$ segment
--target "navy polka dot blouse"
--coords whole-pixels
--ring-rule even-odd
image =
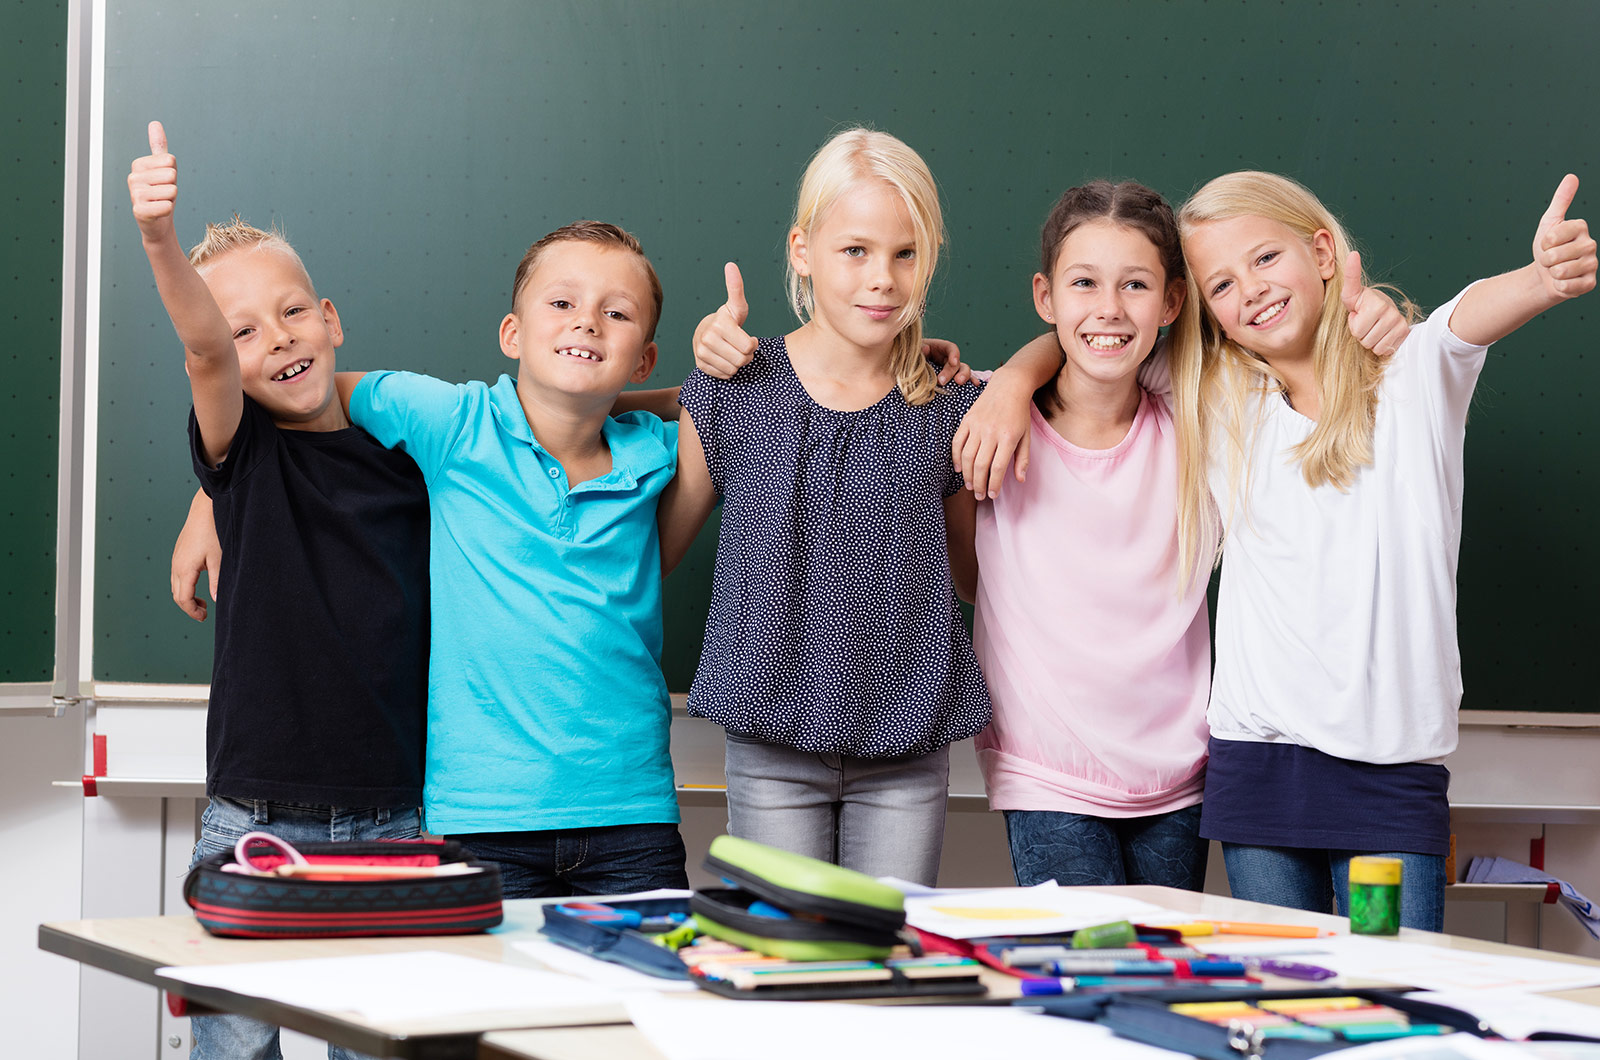
[[[953,386],[924,406],[910,407],[897,388],[867,409],[842,413],[814,402],[791,367],[783,337],[762,339],[752,361],[728,381],[693,372],[683,384],[680,401],[693,418],[722,507],[712,598],[701,659],[689,698],[690,714],[713,719],[734,734],[810,751],[877,757],[922,754],[979,732],[990,720],[990,701],[951,584],[942,501],[963,486],[949,456],[952,436],[980,390],[976,385]]]

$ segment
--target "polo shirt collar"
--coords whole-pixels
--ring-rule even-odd
[[[642,425],[606,417],[602,430],[612,455],[613,467],[611,473],[581,485],[577,488],[633,488],[644,475],[670,466],[672,456],[663,437]],[[548,458],[553,459],[534,435],[518,398],[515,378],[504,373],[490,389],[492,414],[499,430],[520,442],[532,445]]]

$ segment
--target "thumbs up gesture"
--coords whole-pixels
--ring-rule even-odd
[[[1586,221],[1566,217],[1579,186],[1579,180],[1574,174],[1567,174],[1560,183],[1548,207],[1539,221],[1533,241],[1533,264],[1540,281],[1552,303],[1576,297],[1596,288],[1597,259],[1595,239],[1590,236]]]
[[[742,328],[749,312],[742,277],[737,265],[729,261],[725,266],[726,301],[719,309],[701,320],[694,333],[693,348],[696,367],[707,374],[717,378],[729,378],[752,359],[759,342]]]
[[[1409,331],[1409,322],[1390,297],[1379,289],[1365,286],[1359,252],[1351,252],[1346,259],[1341,298],[1348,313],[1348,328],[1363,347],[1385,358],[1396,353]]]
[[[153,121],[148,125],[149,154],[133,161],[128,182],[133,215],[146,241],[158,241],[174,234],[173,217],[177,192],[176,158],[169,153],[166,135],[161,122]]]

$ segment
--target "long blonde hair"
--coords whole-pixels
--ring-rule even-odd
[[[1348,329],[1348,313],[1341,298],[1345,262],[1352,244],[1340,222],[1314,194],[1293,179],[1260,171],[1241,171],[1217,177],[1200,188],[1178,212],[1180,232],[1186,241],[1199,224],[1243,216],[1261,217],[1282,224],[1309,245],[1318,229],[1332,234],[1334,275],[1324,282],[1323,302],[1313,341],[1313,373],[1320,395],[1320,412],[1312,432],[1292,450],[1309,487],[1331,485],[1341,491],[1349,490],[1360,467],[1373,463],[1372,445],[1379,387],[1387,361],[1363,347]],[[1175,348],[1187,347],[1196,355],[1181,368],[1175,355],[1173,384],[1189,399],[1175,402],[1186,415],[1179,426],[1180,443],[1206,444],[1211,427],[1221,425],[1228,446],[1229,512],[1235,511],[1249,486],[1245,470],[1262,399],[1284,390],[1284,380],[1264,359],[1228,338],[1209,310],[1199,311],[1205,302],[1190,266],[1187,303],[1197,310],[1177,331]],[[1419,317],[1415,306],[1399,294],[1397,303],[1412,322]]]
[[[912,225],[916,255],[912,288],[900,313],[900,329],[892,345],[890,364],[903,398],[911,405],[927,404],[938,391],[935,374],[921,352],[923,307],[942,244],[946,239],[936,183],[924,160],[913,149],[892,135],[859,127],[842,130],[823,145],[811,159],[802,177],[792,227],[802,230],[809,244],[818,226],[840,197],[864,181],[880,181],[894,190],[905,205]],[[815,306],[810,278],[797,274],[790,260],[786,274],[790,302],[803,324],[811,319]]]

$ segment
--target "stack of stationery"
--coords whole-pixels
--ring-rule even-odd
[[[985,988],[978,979],[979,964],[971,959],[947,955],[889,957],[881,960],[790,960],[742,948],[725,941],[702,935],[678,952],[697,985],[726,997],[780,1000],[984,994]]]

